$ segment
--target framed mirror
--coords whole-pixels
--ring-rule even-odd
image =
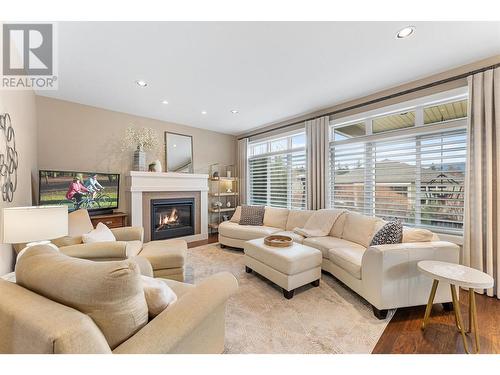
[[[193,151],[192,136],[168,132],[165,132],[165,140],[166,172],[193,173]]]

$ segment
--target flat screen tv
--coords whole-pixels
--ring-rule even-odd
[[[39,170],[39,205],[67,205],[70,212],[80,208],[84,208],[88,210],[90,214],[107,213],[119,207],[119,185],[120,175],[111,173],[82,172],[68,171]]]

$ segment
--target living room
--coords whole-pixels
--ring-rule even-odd
[[[104,7],[104,21],[90,21],[91,4],[79,20],[64,11],[59,16],[10,14],[2,24],[2,86],[0,90],[0,183],[2,187],[0,237],[0,354],[223,354],[222,359],[234,354],[271,355],[280,364],[288,353],[312,362],[309,354],[494,354],[500,353],[498,223],[500,192],[497,188],[500,112],[500,21],[457,15],[454,19],[409,21],[397,13],[390,22],[368,16],[326,22],[319,14],[303,19],[295,15],[273,21],[254,15],[249,23],[234,13],[218,13],[208,18],[187,17],[180,7],[178,20],[161,21],[131,14],[114,19]],[[137,356],[145,366],[150,356]],[[426,356],[427,366],[437,357]]]

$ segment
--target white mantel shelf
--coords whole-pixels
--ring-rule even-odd
[[[130,196],[131,226],[143,226],[143,193],[150,192],[158,192],[187,191],[200,192],[200,203],[201,233],[183,238],[189,241],[208,239],[208,174],[193,174],[169,172],[146,172],[132,171],[126,174],[126,191]]]

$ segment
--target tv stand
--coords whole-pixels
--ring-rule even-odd
[[[112,212],[108,213],[100,213],[96,215],[92,215],[90,218],[92,223],[95,228],[100,221],[109,228],[116,228],[123,227],[127,226],[127,222],[128,214],[121,212]]]

